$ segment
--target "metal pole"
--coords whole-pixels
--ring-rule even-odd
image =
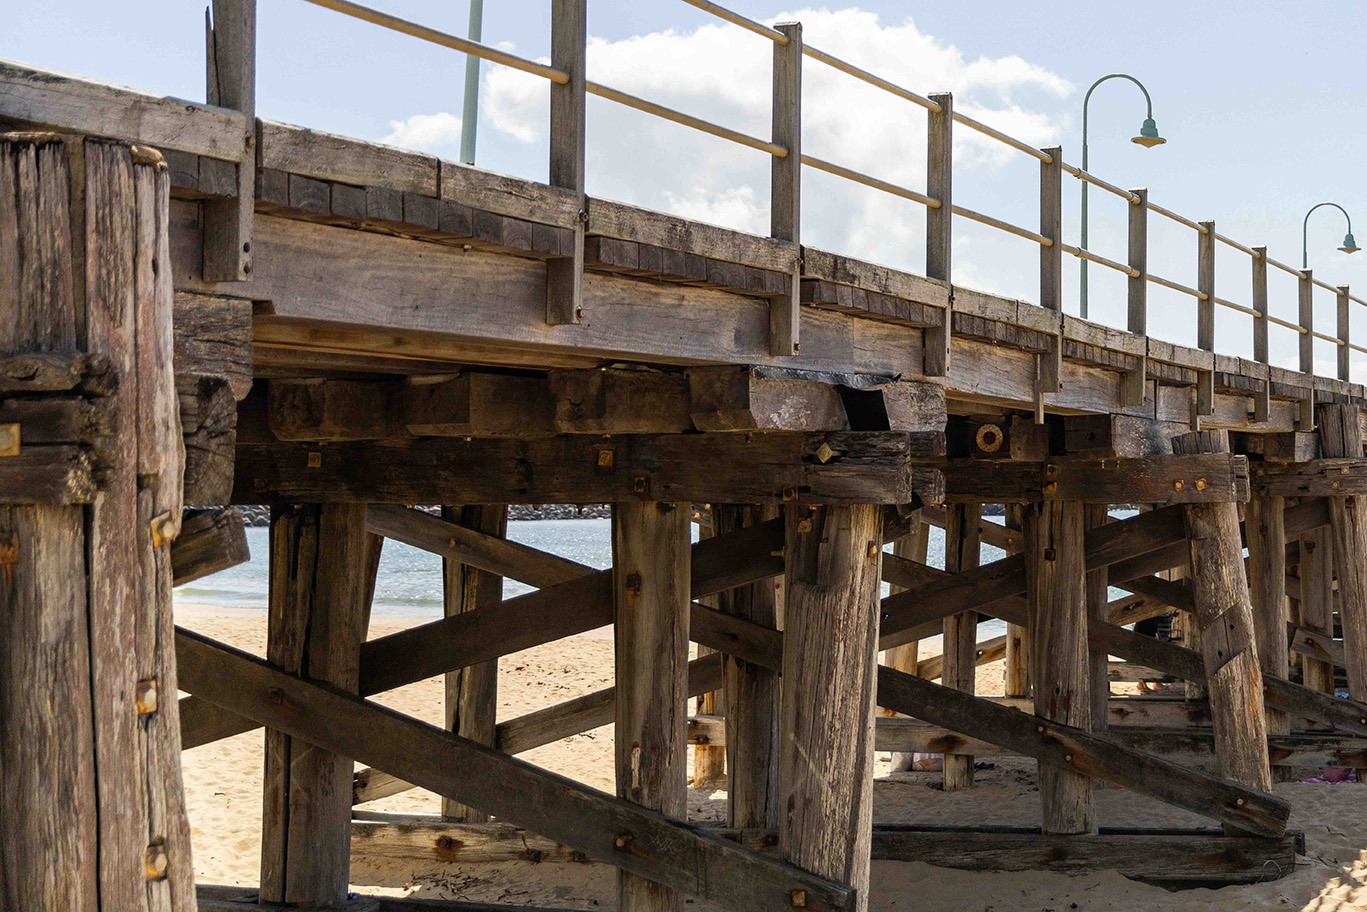
[[[1339,209],[1345,216],[1347,223],[1349,238],[1352,234],[1351,223],[1351,218],[1348,213],[1341,205],[1331,202],[1321,202],[1312,207],[1306,214],[1303,220],[1303,260],[1302,269],[1308,268],[1308,220],[1311,214],[1316,210],[1324,206],[1332,206]]]
[[[1152,102],[1146,88],[1135,77],[1122,73],[1114,73],[1102,77],[1095,81],[1088,90],[1084,99],[1082,142],[1082,170],[1089,173],[1088,150],[1088,106],[1093,92],[1101,83],[1114,78],[1123,78],[1135,83],[1145,95],[1147,110],[1147,117],[1152,118]],[[1080,249],[1088,250],[1088,183],[1083,179],[1081,189],[1081,206]],[[1080,317],[1086,319],[1088,315],[1088,260],[1082,257],[1080,265]]]
[[[480,58],[467,54],[462,121],[460,151],[461,161],[466,164],[474,164],[475,158],[479,84]],[[470,0],[468,35],[469,40],[479,42],[482,36],[482,22],[483,0]]]

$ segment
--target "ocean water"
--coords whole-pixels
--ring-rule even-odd
[[[430,619],[442,616],[442,572],[440,557],[395,541],[386,541],[380,563],[373,609],[374,615]],[[174,601],[180,604],[266,609],[268,593],[268,528],[254,527],[245,530],[252,560],[174,590]],[[512,521],[508,525],[509,539],[601,570],[611,565],[610,520],[602,519]],[[930,528],[929,563],[943,568],[944,530]],[[980,623],[979,639],[985,639],[1005,633],[1005,623],[994,619]],[[504,580],[505,599],[530,591],[532,587],[510,580]],[[1005,552],[984,543],[981,558],[984,563],[999,559]],[[1111,599],[1123,597],[1122,590],[1111,589]],[[1116,512],[1118,519],[1134,514]],[[987,517],[1000,524],[1002,517]]]

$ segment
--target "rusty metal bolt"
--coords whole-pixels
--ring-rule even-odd
[[[866,554],[866,558],[870,560],[877,558],[881,549],[877,543],[872,541],[867,544]]]
[[[1195,486],[1198,491],[1203,491],[1208,487],[1206,479],[1204,477],[1196,479]]]
[[[792,908],[799,909],[806,908],[806,895],[805,890],[796,889],[791,891],[790,896],[790,904]]]
[[[1175,491],[1180,492],[1184,490],[1184,482],[1181,480],[1175,480],[1173,486]]]
[[[646,494],[649,490],[649,482],[647,477],[643,476],[636,476],[633,480],[633,492],[639,494]]]
[[[615,847],[619,849],[625,849],[630,843],[632,838],[630,833],[625,834],[619,834],[615,837],[614,842]]]
[[[605,448],[599,451],[597,462],[598,466],[604,468],[612,467],[614,462],[614,450]]]
[[[316,451],[307,453],[307,468],[317,468],[321,467],[322,458],[321,453]]]

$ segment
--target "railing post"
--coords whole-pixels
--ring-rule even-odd
[[[1269,362],[1268,345],[1269,322],[1267,318],[1268,313],[1267,270],[1267,246],[1258,246],[1253,248],[1255,254],[1252,260],[1252,306],[1256,313],[1253,330],[1253,350],[1255,360],[1265,364]]]
[[[1299,341],[1299,371],[1313,376],[1314,372],[1313,355],[1314,331],[1313,314],[1313,269],[1304,269],[1300,271],[1298,303],[1298,314],[1301,331]]]
[[[926,276],[951,283],[952,239],[952,159],[953,99],[952,93],[941,93],[928,96],[939,106],[940,111],[928,111],[927,195],[939,202],[939,207],[926,207]],[[928,376],[947,376],[949,367],[953,295],[951,284],[942,327],[927,327],[924,333],[924,373]]]
[[[245,115],[242,158],[237,162],[237,194],[235,198],[208,200],[204,202],[203,272],[205,280],[231,282],[249,280],[251,271],[251,246],[255,197],[256,154],[255,103],[255,0],[212,0],[212,23],[206,23],[206,100],[211,104],[241,112]]]
[[[1349,285],[1339,285],[1337,289],[1337,324],[1339,345],[1338,346],[1338,379],[1347,382],[1350,378],[1350,357],[1351,351],[1349,347],[1350,336]]]
[[[1205,297],[1198,300],[1197,347],[1202,350],[1214,352],[1215,316],[1215,263],[1216,231],[1213,219],[1199,222],[1203,230],[1198,236],[1198,281],[1197,290]],[[1197,401],[1197,415],[1208,415],[1214,413],[1214,363],[1210,372],[1198,372]]]
[[[1206,351],[1214,351],[1215,269],[1215,222],[1207,220],[1199,223],[1205,231],[1198,234],[1198,280],[1197,289],[1205,298],[1198,300],[1198,314],[1197,347]]]
[[[1061,387],[1062,354],[1062,150],[1058,146],[1041,150],[1051,159],[1040,164],[1040,234],[1051,241],[1050,246],[1040,245],[1040,305],[1059,314],[1058,330],[1051,343],[1051,350],[1039,356],[1035,410],[1037,423],[1043,423],[1043,394],[1056,393]]]
[[[1147,260],[1147,242],[1148,212],[1146,188],[1137,188],[1129,191],[1140,199],[1129,206],[1128,231],[1129,266],[1139,274],[1129,277],[1127,285],[1128,299],[1128,318],[1127,327],[1129,332],[1140,335],[1147,335],[1147,289],[1148,283]]]
[[[583,313],[584,225],[587,213],[585,190],[587,0],[552,0],[552,66],[569,74],[569,81],[563,85],[552,83],[550,91],[550,143],[549,184],[573,191],[579,195],[581,217],[575,229],[573,256],[552,258],[547,261],[546,318],[548,326],[579,323]]]
[[[800,244],[801,124],[801,88],[803,44],[801,23],[780,23],[774,27],[788,38],[787,44],[773,44],[772,141],[788,150],[785,157],[771,157],[771,237]],[[770,328],[770,351],[774,356],[791,356],[800,352],[800,295],[802,266],[800,260],[794,269],[787,295],[771,297]]]

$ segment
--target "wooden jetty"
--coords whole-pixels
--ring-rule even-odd
[[[773,136],[750,137],[585,79],[586,0],[552,0],[552,63],[542,65],[341,0],[309,2],[546,78],[552,95],[548,185],[256,117],[253,0],[213,0],[206,104],[162,97],[0,60],[0,607],[0,892],[6,908],[192,910],[196,896],[179,752],[265,726],[261,885],[245,893],[199,885],[203,909],[344,903],[353,853],[468,847],[469,864],[518,855],[616,866],[621,909],[662,912],[691,897],[731,909],[866,909],[872,857],[1004,870],[1110,868],[1164,884],[1249,882],[1290,870],[1298,842],[1271,784],[1279,767],[1367,766],[1367,491],[1362,385],[1351,382],[1350,293],[1152,202],[955,111],[950,94],[919,95],[806,44],[799,24],[764,27],[702,0],[689,1],[773,42]],[[773,159],[771,234],[757,237],[585,194],[585,103],[592,93],[756,149]],[[927,188],[913,191],[801,152],[803,61],[832,66],[927,110]],[[1025,755],[1040,764],[1041,829],[872,826],[874,751],[945,753],[944,787],[971,788],[974,756]],[[806,246],[799,206],[803,165],[881,189],[926,206],[926,276]],[[271,506],[268,650],[259,658],[172,626],[170,587],[246,559],[239,504]],[[513,719],[494,715],[499,656],[613,623],[617,686]],[[952,203],[954,129],[978,130],[1039,161],[1040,228],[1019,227]],[[398,634],[366,636],[382,540],[421,547],[445,559],[445,617]],[[507,504],[612,503],[613,569],[599,571],[505,540]],[[950,239],[955,217],[990,225],[1040,248],[1039,299],[1012,301],[955,284]],[[1129,251],[1113,259],[1067,244],[1059,215],[1065,175],[1128,201]],[[614,722],[618,794],[605,794],[523,762],[519,752]],[[1063,314],[1060,277],[1065,252],[1127,275],[1128,323],[1123,331]],[[1199,814],[1220,829],[1145,831],[1099,827],[1092,790],[1099,780]],[[1191,229],[1200,267],[1192,286],[1149,271],[1146,233],[1154,213]],[[689,743],[707,748],[707,776],[727,778],[727,827],[687,823],[685,769]],[[1197,303],[1197,349],[1147,336],[1147,286],[1184,291]],[[437,674],[446,676],[446,724],[435,728],[367,698]],[[442,818],[385,822],[353,806],[415,786],[443,796]],[[1253,316],[1254,359],[1214,351],[1217,307]],[[1249,259],[1253,299],[1234,303],[1214,285],[1216,251]],[[1191,683],[1187,700],[1112,696],[1109,682],[1160,677]],[[1268,266],[1296,276],[1299,321],[1268,311]],[[1300,371],[1269,364],[1270,325],[1297,334]],[[1008,697],[975,696],[975,665],[1003,658]],[[1175,611],[1186,639],[1162,642],[1125,626]],[[1334,294],[1337,337],[1313,326],[1316,289]],[[1315,340],[1338,347],[1338,378],[1313,375]],[[946,529],[944,571],[926,565],[929,525]],[[920,660],[915,643],[943,632],[944,656]],[[1010,623],[1001,640],[977,640],[983,617]],[[1008,504],[1008,526],[982,521],[983,504]],[[1112,504],[1143,504],[1134,518],[1108,522]],[[504,600],[504,577],[536,588]],[[689,543],[696,504],[709,535]],[[983,543],[1009,554],[983,563]]]

